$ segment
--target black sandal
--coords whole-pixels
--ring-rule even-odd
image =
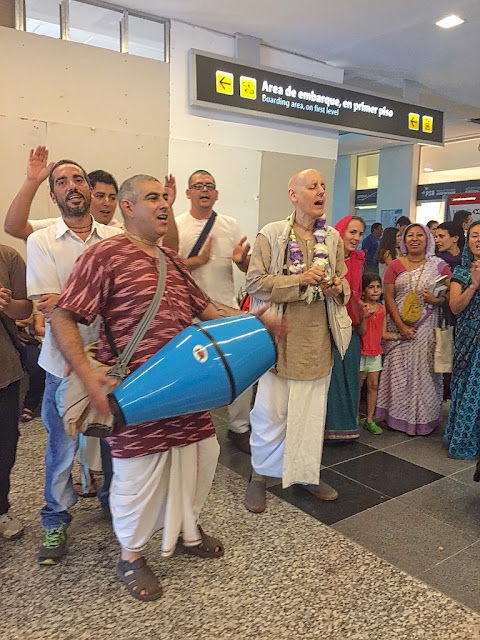
[[[161,597],[163,591],[154,573],[147,565],[145,558],[142,557],[132,562],[121,560],[120,558],[117,569],[117,576],[123,583],[127,589],[130,595],[139,600],[144,601],[152,601]],[[142,595],[141,591],[147,591]]]

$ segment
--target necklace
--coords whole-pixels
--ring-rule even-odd
[[[88,231],[92,228],[92,224],[91,222],[87,225],[86,225],[79,227],[69,227],[69,229],[76,232],[81,232]]]
[[[327,222],[325,218],[316,219],[313,230],[306,229],[300,225],[300,227],[312,232],[316,243],[314,249],[312,265],[317,266],[322,266],[325,270],[325,280],[328,280],[329,273],[328,272],[328,250],[325,243]],[[287,218],[290,224],[290,229],[289,252],[291,264],[289,269],[292,274],[298,274],[302,273],[305,267],[304,258],[293,227],[294,223],[293,214]],[[314,301],[325,299],[324,298],[321,284],[302,286],[302,298],[309,304]]]
[[[136,240],[149,246],[157,246],[157,242],[156,241],[152,241],[143,238],[128,231],[125,231],[125,235]]]
[[[313,228],[302,226],[299,222],[295,221],[294,224],[295,224],[303,230],[307,232],[312,232],[313,230]]]

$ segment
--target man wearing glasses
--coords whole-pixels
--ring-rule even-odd
[[[219,196],[213,176],[207,170],[197,170],[189,177],[186,195],[192,204],[190,210],[176,218],[179,238],[179,254],[184,259],[198,286],[206,292],[209,297],[231,307],[238,308],[235,293],[233,263],[243,272],[247,271],[250,259],[248,254],[250,247],[235,218],[216,213],[213,208]],[[249,416],[251,405],[251,389],[247,391],[228,407],[230,424],[228,436],[235,446],[243,452],[250,453],[249,439],[250,435]]]

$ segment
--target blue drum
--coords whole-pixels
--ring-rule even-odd
[[[216,408],[230,404],[276,362],[276,349],[274,341],[265,326],[256,316],[246,314],[192,325],[181,332],[117,387],[109,396],[113,411],[119,426],[132,425]]]

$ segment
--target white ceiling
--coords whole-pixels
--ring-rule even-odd
[[[446,116],[445,139],[449,141],[480,136],[480,125],[468,123],[468,118],[480,118],[480,67],[478,63],[480,24],[480,0],[337,0],[333,1],[307,0],[187,0],[102,0],[103,6],[114,5],[173,20],[178,20],[233,35],[239,33],[257,37],[266,45],[307,56],[345,69],[345,84],[444,110]],[[365,136],[348,134],[339,138],[339,154],[362,153],[399,142]],[[455,12],[466,21],[463,25],[448,30],[437,27],[434,22]]]
[[[431,92],[469,106],[480,115],[480,67],[478,63],[480,23],[480,0],[337,0],[330,2],[315,0],[214,0],[207,2],[200,0],[118,0],[119,4],[155,15],[179,20],[232,34],[237,32],[257,37],[269,45],[308,56],[345,69],[347,80],[358,76],[401,88],[404,79],[414,82]],[[465,23],[447,31],[436,26],[435,22],[451,13],[456,13],[465,19]]]

